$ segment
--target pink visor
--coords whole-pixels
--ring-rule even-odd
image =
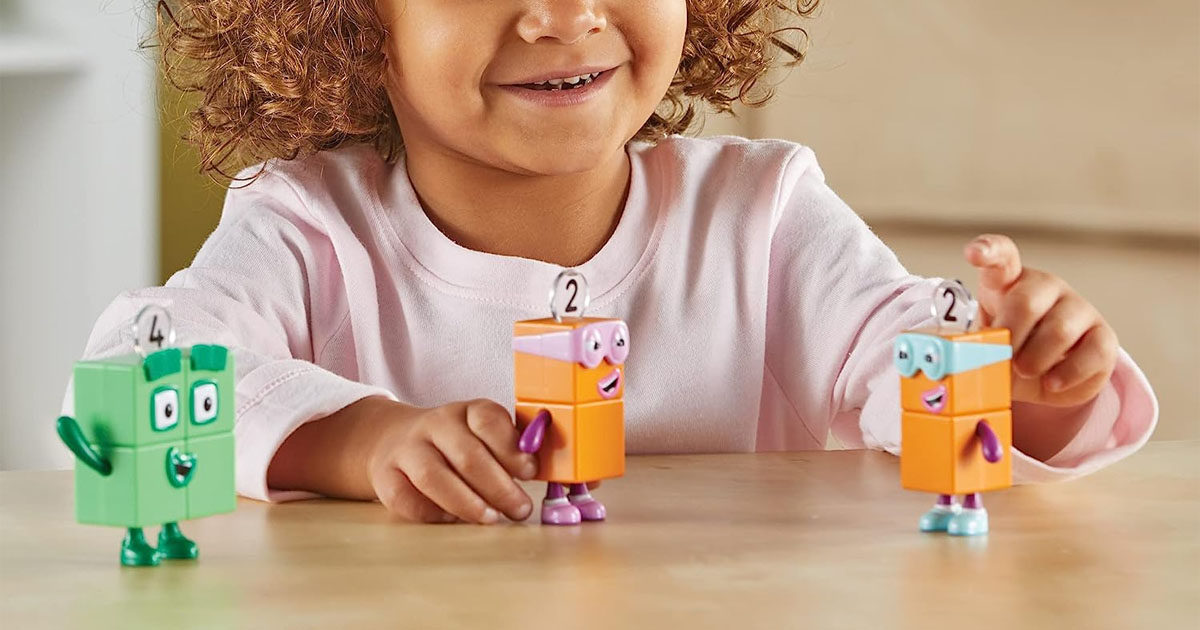
[[[595,368],[605,359],[611,364],[618,365],[623,364],[629,353],[629,332],[625,322],[618,320],[609,320],[566,331],[513,337],[513,351],[566,362],[579,363],[588,368]]]

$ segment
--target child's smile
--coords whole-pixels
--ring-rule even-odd
[[[614,74],[620,71],[620,66],[597,69],[588,69],[572,74],[565,72],[553,72],[548,74],[553,78],[544,79],[536,78],[497,86],[506,93],[538,106],[547,106],[551,107],[575,105],[587,102],[605,87]]]

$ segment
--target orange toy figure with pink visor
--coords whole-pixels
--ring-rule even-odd
[[[629,352],[629,331],[623,320],[583,317],[588,301],[586,282],[578,272],[567,270],[559,274],[550,298],[552,318],[515,322],[513,344],[515,368],[515,420],[520,433],[519,446],[524,453],[536,453],[540,465],[535,479],[549,482],[540,517],[545,524],[574,525],[584,521],[600,521],[606,518],[606,507],[591,495],[587,483],[623,475],[625,466],[623,398],[625,384],[624,365]]]
[[[920,518],[920,530],[964,536],[987,534],[989,525],[980,492],[1011,487],[1011,360],[1010,331],[1000,328],[973,330],[972,325],[979,307],[961,283],[947,280],[935,289],[933,310],[938,327],[908,331],[895,338],[893,360],[901,376],[900,395],[902,410],[901,435],[901,481],[904,488],[939,494],[935,506]],[[953,501],[953,494],[964,496],[961,506]]]

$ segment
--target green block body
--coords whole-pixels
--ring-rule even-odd
[[[195,346],[174,351],[181,358],[131,355],[75,364],[75,419],[88,443],[112,464],[112,472],[105,477],[77,459],[75,468],[77,520],[82,523],[130,527],[142,527],[232,511],[235,507],[233,427],[234,405],[233,358],[220,346]],[[154,418],[163,416],[161,407],[156,414],[155,393],[174,388],[179,396],[173,410],[174,426],[157,430]],[[175,475],[187,470],[189,462],[193,465],[186,479]],[[176,457],[168,462],[172,448]]]
[[[188,438],[188,451],[196,457],[197,470],[187,489],[187,519],[196,518],[234,511],[236,499],[234,473],[234,443],[232,431],[222,434],[197,438]]]
[[[113,465],[112,473],[104,477],[87,466],[77,462],[75,470],[75,489],[77,520],[82,523],[126,527],[140,527],[181,520],[187,517],[187,488],[174,488],[168,480],[167,454],[171,446],[182,449],[185,443],[179,442],[136,448],[119,447],[97,448]]]

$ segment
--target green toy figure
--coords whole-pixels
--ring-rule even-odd
[[[135,342],[136,354],[76,363],[74,370],[75,419],[65,415],[57,420],[58,435],[78,459],[75,468],[76,516],[80,523],[128,527],[121,549],[121,563],[126,566],[157,566],[161,559],[194,559],[199,554],[195,543],[182,534],[178,521],[234,511],[233,364],[225,346],[196,344],[188,348],[168,348],[174,337],[166,310],[152,306],[143,310],[134,326],[135,339],[142,330],[148,335]],[[157,549],[147,542],[142,527],[161,524]],[[163,348],[148,354],[143,350],[147,345]]]

